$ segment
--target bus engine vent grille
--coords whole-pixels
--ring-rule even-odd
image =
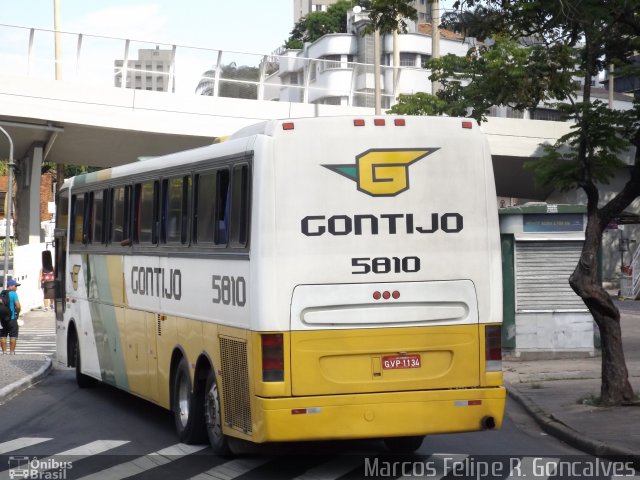
[[[224,337],[220,337],[220,345],[222,376],[222,387],[225,422],[228,426],[239,430],[249,435],[252,431],[248,370],[246,341]]]

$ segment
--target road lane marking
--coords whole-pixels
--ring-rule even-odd
[[[117,480],[141,473],[166,464],[209,447],[206,445],[188,445],[180,443],[166,448],[150,454],[138,457],[128,462],[122,463],[84,477],[81,480],[97,479],[102,480]]]
[[[41,443],[51,440],[53,438],[27,437],[24,437],[5,442],[0,443],[0,454],[3,454]]]
[[[217,466],[189,479],[190,480],[210,480],[214,479],[219,480],[231,480],[240,476],[272,460],[272,457],[257,457],[255,458],[242,458],[229,461]]]

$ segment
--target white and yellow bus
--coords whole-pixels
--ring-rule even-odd
[[[268,121],[239,131],[222,143],[74,177],[65,182],[59,196],[56,235],[56,279],[55,284],[58,361],[76,368],[77,383],[82,387],[101,380],[173,411],[179,440],[194,443],[209,440],[215,452],[227,452],[229,436],[256,442],[364,438],[381,438],[394,451],[417,450],[425,435],[500,428],[505,400],[501,369],[501,262],[495,190],[491,160],[486,140],[478,126],[465,119],[379,116],[318,118]]]

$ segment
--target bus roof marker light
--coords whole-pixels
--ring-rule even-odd
[[[387,300],[391,297],[391,293],[388,291],[384,291],[382,295],[385,300]]]
[[[356,126],[365,126],[365,122],[364,119],[354,119],[353,123],[355,127]]]
[[[379,291],[375,291],[373,294],[374,301],[375,300],[379,300],[382,296],[382,295]]]
[[[401,118],[397,118],[395,119],[394,120],[394,125],[397,126],[405,126],[406,124],[406,123],[405,119]]]
[[[374,125],[377,126],[385,126],[386,123],[384,119],[374,119]]]
[[[392,294],[393,299],[398,299],[400,296],[400,292],[398,291],[393,291]]]
[[[294,128],[294,123],[292,122],[286,122],[282,124],[283,131],[284,130],[293,130]]]
[[[462,124],[462,128],[465,129],[472,129],[473,125],[474,124],[470,121],[463,121]]]

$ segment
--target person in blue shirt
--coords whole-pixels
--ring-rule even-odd
[[[12,279],[7,281],[7,289],[9,292],[9,307],[11,311],[10,317],[7,322],[3,322],[0,332],[0,346],[2,350],[2,354],[6,354],[6,337],[8,336],[10,340],[10,353],[15,355],[15,352],[19,329],[18,320],[21,308],[17,292],[17,287],[21,285]]]

